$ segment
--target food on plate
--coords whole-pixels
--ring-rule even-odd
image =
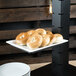
[[[31,30],[27,31],[28,35],[30,36],[35,33],[35,30]]]
[[[30,30],[26,32],[23,32],[17,35],[16,39],[16,43],[19,45],[25,45],[31,49],[33,49],[37,48],[42,47],[53,44],[60,42],[63,40],[63,36],[60,34],[54,34],[50,31],[46,31],[45,29],[39,28],[35,30]]]
[[[18,34],[16,38],[16,43],[20,45],[26,45],[27,40],[29,36],[26,32],[24,32],[19,34]]]
[[[50,37],[50,42],[53,37],[53,33],[50,31],[46,31],[46,35],[47,33]]]
[[[42,47],[47,46],[50,42],[50,36],[46,34],[43,34],[42,36],[43,40],[41,45]]]
[[[63,40],[63,36],[60,34],[53,34],[53,38],[51,40],[50,44],[61,42]]]
[[[37,33],[34,33],[32,36],[31,35],[27,41],[27,46],[31,49],[39,48],[41,46],[42,42],[42,36]]]
[[[53,35],[57,38],[56,39],[55,43],[61,42],[63,40],[63,36],[60,34],[55,34]]]
[[[41,28],[39,28],[35,30],[37,33],[41,35],[46,34],[46,30]]]
[[[45,32],[49,35],[50,35],[54,34],[50,31],[47,31]]]

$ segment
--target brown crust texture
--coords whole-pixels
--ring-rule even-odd
[[[28,35],[30,36],[35,33],[35,30],[31,30],[27,31]]]
[[[46,34],[44,34],[43,36],[42,34],[43,40],[41,46],[43,47],[48,45],[50,42],[50,36]]]
[[[46,34],[46,30],[45,30],[41,28],[34,30],[39,34],[41,35]]]
[[[50,44],[61,42],[63,40],[63,36],[60,34],[54,34],[52,40],[51,38]]]
[[[27,41],[27,46],[32,49],[34,49],[40,47],[42,43],[42,36],[36,33],[32,35],[32,37],[31,35]]]
[[[21,34],[17,35],[16,39],[16,43],[20,45],[26,45],[27,40],[29,36],[26,32],[22,32],[24,33],[19,33]]]

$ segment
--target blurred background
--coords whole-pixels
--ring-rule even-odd
[[[16,36],[21,32],[26,31],[32,29],[39,28],[43,28],[47,29],[52,30],[52,15],[48,13],[49,9],[49,0],[31,0],[33,1],[29,0],[0,0],[0,64],[3,64],[9,62],[23,62],[29,64],[31,68],[31,70],[34,70],[50,63],[51,63],[52,59],[51,54],[52,48],[45,49],[43,52],[39,52],[34,54],[29,54],[21,50],[11,46],[5,43],[5,41],[13,39],[15,39]],[[71,0],[70,7],[70,23],[69,28],[70,26],[69,31],[69,58],[70,64],[73,64],[71,65],[76,66],[76,62],[72,63],[71,61],[76,60],[76,0]]]

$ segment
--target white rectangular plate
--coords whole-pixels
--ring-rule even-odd
[[[44,47],[36,48],[38,49],[33,49],[33,50],[29,48],[26,46],[24,46],[16,44],[15,40],[10,40],[5,42],[17,48],[24,50],[26,52],[31,53],[36,52],[40,50],[54,46],[68,42],[68,40],[62,39],[64,40],[58,43],[54,44],[52,44]]]

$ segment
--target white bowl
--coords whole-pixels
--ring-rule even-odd
[[[26,64],[18,62],[10,62],[12,63],[7,63],[0,66],[0,76],[30,76],[30,67]]]

